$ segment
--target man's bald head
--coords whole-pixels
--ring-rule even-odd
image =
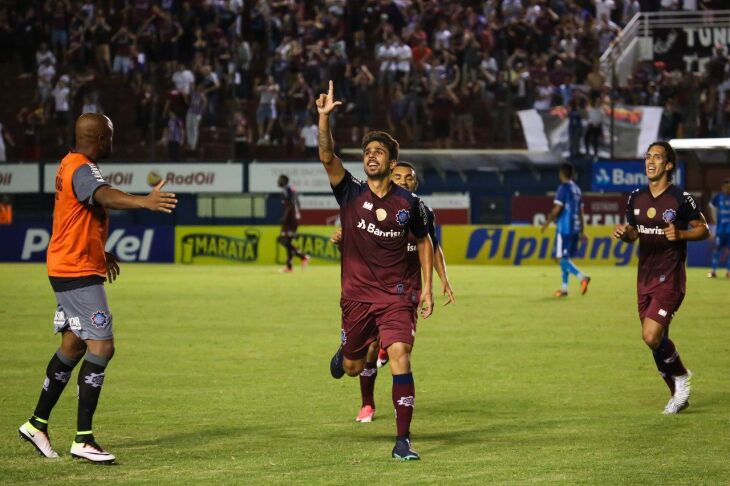
[[[111,155],[113,134],[113,125],[110,119],[104,115],[93,113],[84,113],[78,118],[75,126],[76,142],[76,150],[86,155],[93,160],[103,159]]]

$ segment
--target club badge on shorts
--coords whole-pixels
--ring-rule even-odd
[[[99,329],[104,328],[107,324],[109,319],[106,313],[102,311],[95,311],[91,317],[91,321],[94,326]]]

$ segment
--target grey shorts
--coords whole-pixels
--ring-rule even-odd
[[[113,340],[112,318],[105,291],[104,286],[100,284],[62,292],[55,292],[57,303],[57,309],[54,319],[54,332],[57,333],[68,329],[82,340]]]

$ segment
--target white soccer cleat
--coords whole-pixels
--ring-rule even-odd
[[[29,421],[21,425],[18,430],[21,438],[31,443],[42,456],[46,458],[57,458],[60,456],[53,450],[47,433],[35,428]]]
[[[689,400],[691,392],[691,383],[692,373],[688,369],[686,374],[681,376],[673,377],[675,384],[675,393],[666,406],[663,412],[664,415],[676,414],[687,408],[689,405]]]
[[[77,458],[85,459],[91,462],[101,464],[112,464],[115,460],[115,456],[105,450],[94,441],[86,443],[81,443],[73,442],[70,451],[72,457]]]

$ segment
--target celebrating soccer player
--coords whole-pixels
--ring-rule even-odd
[[[380,347],[378,339],[369,346],[364,369],[359,376],[362,404],[356,421],[363,423],[371,422],[375,417],[374,387],[377,376],[377,369],[388,362],[387,352]],[[434,267],[441,281],[443,295],[448,296],[445,305],[456,301],[446,271],[446,266],[444,254],[435,232],[435,216],[433,210],[425,205],[428,218],[428,228],[434,249]],[[399,161],[391,173],[391,181],[411,192],[415,192],[418,186],[418,181],[415,167],[407,162]],[[416,238],[409,234],[407,247],[408,263],[408,274],[412,285],[420,294],[421,282],[421,272],[420,261],[417,253]],[[338,230],[332,237],[332,241],[338,245],[341,240],[342,231]]]
[[[95,440],[92,430],[92,420],[104,381],[106,368],[114,353],[112,318],[103,285],[103,281],[114,282],[120,270],[115,256],[104,251],[107,238],[109,221],[107,209],[143,209],[171,213],[177,202],[174,194],[159,192],[165,182],[161,181],[148,196],[134,196],[112,188],[103,178],[96,161],[109,157],[112,150],[113,128],[111,120],[103,115],[88,113],[78,117],[75,128],[77,147],[60,161],[56,174],[56,187],[52,237],[48,248],[47,261],[49,279],[57,300],[57,309],[54,320],[55,331],[62,333],[61,345],[48,364],[42,391],[33,415],[19,429],[20,436],[35,446],[39,453],[46,458],[58,458],[49,440],[48,423],[51,412],[69,380],[74,367],[84,358],[78,376],[78,402],[77,433],[70,450],[71,456],[97,463],[109,464],[115,461],[115,456],[104,450]]]
[[[583,274],[571,260],[577,253],[578,244],[583,237],[584,229],[583,206],[581,190],[573,180],[573,166],[567,162],[560,166],[559,175],[561,183],[557,190],[553,207],[541,229],[543,233],[552,221],[556,221],[556,231],[555,258],[559,259],[559,263],[562,271],[562,287],[553,294],[557,297],[567,297],[569,274],[573,274],[580,279],[581,291],[583,295],[587,292],[590,277]]]
[[[659,141],[650,145],[645,156],[645,170],[649,183],[647,188],[637,189],[629,197],[626,213],[627,224],[617,224],[612,234],[614,238],[629,242],[639,239],[639,264],[637,281],[638,307],[643,339],[652,351],[657,368],[669,388],[672,395],[663,412],[666,415],[678,413],[689,406],[692,373],[685,367],[673,342],[669,338],[669,326],[685,295],[687,242],[707,239],[709,230],[704,216],[698,209],[693,197],[672,184],[671,177],[676,165],[676,152],[667,142]]]
[[[319,115],[319,154],[339,205],[342,228],[342,263],[341,274],[342,344],[329,364],[333,377],[357,376],[363,371],[369,346],[379,335],[382,347],[387,350],[393,377],[392,398],[396,413],[397,435],[391,457],[404,460],[416,460],[420,457],[410,446],[410,425],[414,407],[415,389],[410,360],[416,330],[413,305],[418,302],[424,320],[432,313],[432,288],[433,247],[428,231],[427,215],[423,204],[418,197],[390,181],[391,172],[398,162],[398,142],[385,132],[369,132],[363,139],[363,165],[367,180],[363,182],[356,179],[344,167],[340,158],[336,156],[328,118],[341,101],[334,101],[333,84],[330,80],[328,92],[315,100]],[[423,277],[420,299],[408,276],[407,247],[409,231],[414,234]]]
[[[287,254],[286,267],[281,271],[284,273],[292,273],[292,260],[294,255],[301,259],[302,268],[307,267],[310,257],[302,252],[294,245],[292,241],[296,234],[300,218],[300,205],[298,195],[294,189],[289,184],[289,180],[288,176],[281,174],[278,179],[277,184],[282,190],[282,202],[284,209],[280,234],[278,241],[286,248]]]
[[[712,254],[712,259],[711,263],[712,267],[711,271],[708,275],[709,278],[716,278],[716,274],[723,251],[730,248],[730,177],[723,180],[721,188],[721,192],[715,195],[710,202],[710,208],[713,219],[716,225],[715,234],[715,247]],[[727,268],[725,275],[726,278],[730,278],[730,256],[729,254],[726,262]]]

